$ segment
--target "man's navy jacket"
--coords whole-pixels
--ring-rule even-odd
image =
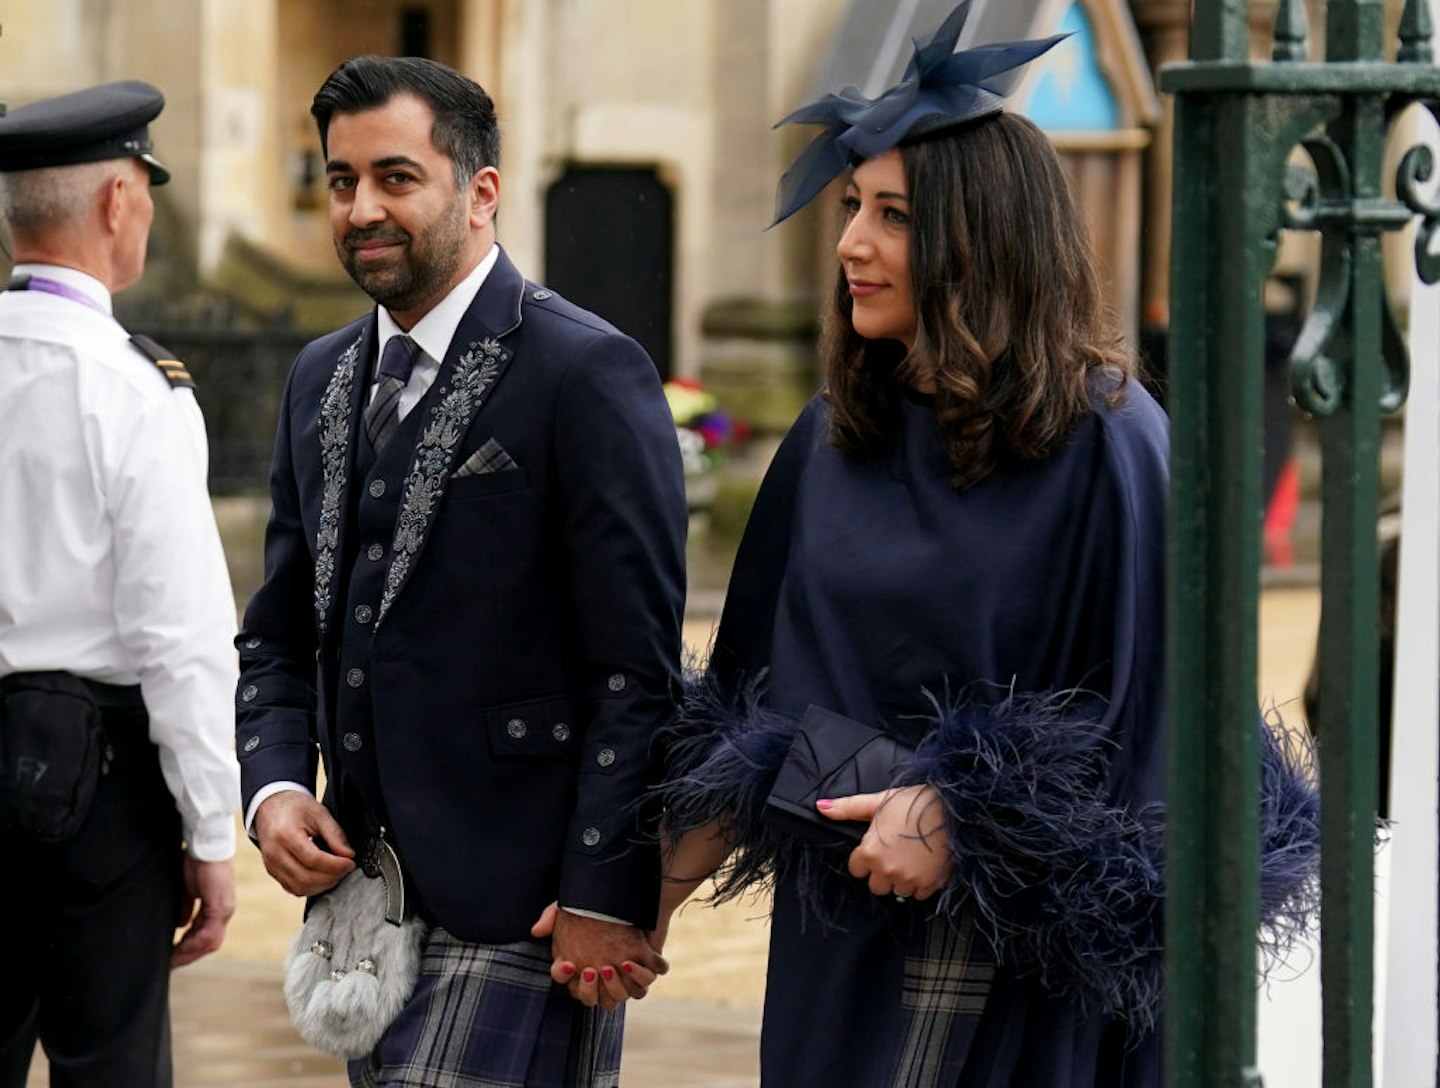
[[[378,456],[371,451],[361,421],[377,350],[374,314],[307,345],[292,367],[280,413],[271,483],[273,511],[265,539],[265,580],[248,605],[239,639],[242,673],[237,693],[237,744],[245,806],[262,786],[282,780],[314,785],[318,749],[328,782],[325,798],[357,848],[375,824],[383,824],[430,919],[463,939],[493,943],[521,939],[550,900],[650,927],[656,921],[658,852],[640,811],[659,770],[652,740],[672,716],[678,687],[687,513],[678,445],[657,372],[642,348],[610,325],[522,278],[503,253],[460,324],[433,385]]]

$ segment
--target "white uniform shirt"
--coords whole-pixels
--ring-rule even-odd
[[[0,292],[0,673],[60,669],[113,685],[140,685],[165,780],[181,814],[188,851],[199,860],[222,860],[234,854],[234,814],[239,802],[238,767],[233,752],[236,612],[228,574],[207,491],[208,456],[204,424],[191,389],[172,388],[159,369],[128,342],[128,333],[112,318],[109,293],[99,281],[72,269],[22,263],[14,273],[45,277],[82,293],[91,304],[35,290]]]

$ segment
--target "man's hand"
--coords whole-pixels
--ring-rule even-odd
[[[279,885],[292,895],[308,896],[329,890],[354,868],[354,851],[339,824],[320,802],[298,790],[284,790],[265,799],[255,813],[254,826],[266,870]],[[313,840],[318,838],[328,846],[329,852],[318,847]]]
[[[550,904],[532,928],[532,935],[540,939],[553,935],[552,980],[568,987],[573,996],[583,1004],[612,1010],[629,998],[642,999],[657,976],[668,972],[668,963],[647,943],[645,935],[637,927],[573,914]]]
[[[870,825],[860,843],[849,855],[848,869],[855,878],[866,879],[871,893],[924,900],[945,887],[954,865],[944,825],[944,807],[935,788],[926,784],[816,802],[819,810],[832,819],[870,821]]]
[[[186,854],[183,865],[184,899],[177,925],[188,927],[172,950],[171,969],[187,965],[218,949],[222,943],[236,904],[233,866],[230,860],[211,862],[200,861]]]

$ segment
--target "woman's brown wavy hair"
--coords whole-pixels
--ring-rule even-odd
[[[936,411],[957,491],[979,484],[1005,459],[1038,460],[1051,454],[1090,407],[1090,377],[1095,370],[1113,370],[1112,395],[1134,374],[1133,357],[1125,348],[1101,299],[1096,268],[1085,225],[1057,156],[1046,137],[1024,117],[1003,113],[900,146],[910,203],[909,266],[917,312],[917,333],[909,355],[897,340],[868,340],[856,333],[851,320],[852,301],[842,267],[824,325],[821,348],[832,415],[829,438],[840,449],[865,455],[883,452],[893,431],[903,385],[933,379]]]

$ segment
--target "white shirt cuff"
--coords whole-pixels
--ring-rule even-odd
[[[280,792],[293,791],[301,792],[314,799],[315,795],[311,789],[297,782],[281,780],[268,784],[257,791],[246,810],[244,824],[246,832],[250,839],[258,844],[258,839],[253,829],[254,819],[259,807],[266,799]]]
[[[634,924],[624,919],[589,910],[560,905],[560,909],[577,916],[628,926],[634,928]]]

